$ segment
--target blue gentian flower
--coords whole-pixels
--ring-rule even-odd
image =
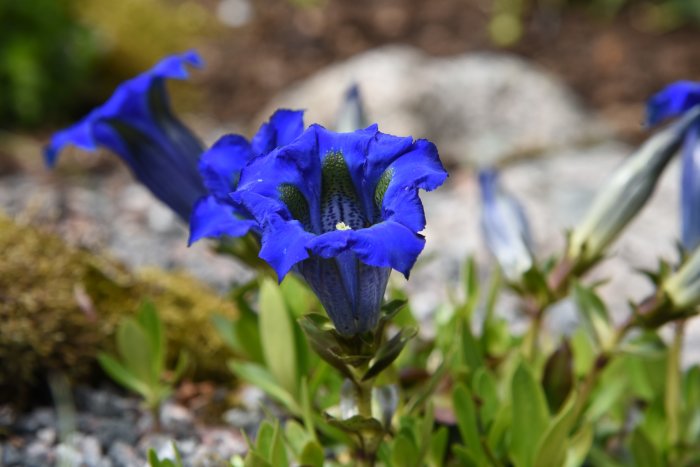
[[[358,84],[354,83],[345,92],[344,98],[337,117],[335,125],[335,130],[339,132],[349,132],[364,128],[369,124],[366,115]]]
[[[186,79],[188,75],[187,65],[202,67],[202,61],[194,51],[164,58],[150,70],[121,84],[107,101],[76,124],[55,134],[45,150],[45,160],[49,166],[53,166],[61,150],[67,145],[71,144],[88,151],[95,151],[99,147],[105,147],[119,155],[130,168],[135,177],[182,219],[188,222],[195,201],[207,192],[197,169],[197,162],[204,147],[188,128],[176,118],[171,109],[165,84],[166,79]]]
[[[498,175],[495,169],[485,169],[480,171],[478,176],[482,202],[481,219],[481,224],[485,242],[506,276],[510,281],[518,282],[522,277],[533,265],[532,252],[532,244],[529,227],[524,210],[517,200],[504,191],[499,184]]]
[[[228,135],[223,137],[201,156],[199,163],[199,171],[210,194],[201,198],[195,205],[190,223],[190,244],[202,238],[216,238],[222,236],[239,237],[248,233],[252,229],[257,232],[257,224],[245,208],[233,202],[230,193],[236,190],[242,169],[253,157],[266,154],[278,147],[290,143],[303,132],[303,111],[277,110],[268,123],[264,124],[250,142],[240,135]]]
[[[684,137],[681,176],[681,243],[686,251],[691,251],[700,244],[700,124],[696,124],[688,128]],[[668,86],[651,98],[647,105],[647,125],[656,125],[664,120],[682,115],[694,107],[700,105],[700,83],[688,81],[680,81]]]
[[[252,159],[242,171],[238,187],[231,197],[249,212],[260,225],[262,245],[259,255],[274,268],[281,280],[291,269],[303,276],[320,299],[337,330],[346,337],[370,331],[376,326],[390,270],[395,269],[407,277],[425,243],[424,237],[418,233],[425,227],[425,217],[418,189],[432,190],[441,185],[447,176],[434,145],[430,141],[392,136],[379,132],[376,125],[349,133],[336,133],[314,124],[292,142]]]

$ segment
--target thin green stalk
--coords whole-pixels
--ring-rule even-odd
[[[668,421],[668,439],[670,447],[676,446],[680,440],[680,413],[681,409],[680,405],[681,365],[680,361],[683,343],[685,325],[685,321],[680,321],[675,324],[673,341],[669,350],[668,355],[666,378],[665,398],[664,402],[666,417]]]

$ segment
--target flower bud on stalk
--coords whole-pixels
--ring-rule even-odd
[[[522,277],[533,265],[531,250],[531,238],[527,221],[524,211],[518,201],[503,190],[498,182],[498,173],[492,169],[486,169],[479,172],[479,182],[482,202],[481,219],[482,230],[487,247],[495,257],[508,280],[516,283],[520,281]]]
[[[343,101],[336,120],[335,131],[340,132],[350,132],[367,127],[369,123],[366,116],[362,99],[358,85],[354,83],[346,90]]]
[[[692,126],[700,123],[700,106],[690,111],[676,123],[658,133],[646,142],[634,155],[629,158],[615,174],[604,189],[600,191],[581,223],[575,227],[570,236],[567,256],[571,264],[571,270],[583,271],[596,263],[626,225],[634,218],[650,197],[662,172],[682,143],[686,133]]]

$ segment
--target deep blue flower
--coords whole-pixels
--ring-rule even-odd
[[[425,226],[425,217],[418,189],[431,190],[441,185],[447,176],[434,145],[426,140],[414,140],[380,133],[376,125],[350,133],[336,133],[313,124],[297,139],[266,154],[255,158],[243,169],[238,187],[232,198],[250,212],[260,226],[262,239],[260,257],[270,264],[281,279],[292,269],[302,275],[320,299],[337,330],[344,335],[350,336],[372,330],[376,325],[389,274],[392,267],[407,277],[426,241],[419,233]]]
[[[700,125],[696,124],[689,127],[686,132],[683,145],[683,153],[681,175],[681,242],[686,251],[691,251],[700,244]],[[656,125],[664,120],[682,115],[700,104],[700,83],[681,81],[668,86],[651,98],[647,105],[647,125]]]
[[[519,281],[524,273],[532,267],[533,263],[531,248],[532,243],[528,223],[523,209],[519,202],[501,188],[498,178],[498,174],[495,169],[485,169],[479,172],[479,183],[482,202],[481,223],[484,238],[488,247],[508,279],[515,282]]]
[[[291,142],[303,132],[303,111],[277,110],[268,123],[264,124],[250,142],[240,135],[228,135],[223,137],[201,156],[199,163],[199,170],[209,193],[196,202],[190,224],[190,244],[202,238],[215,238],[225,235],[232,237],[239,237],[245,235],[252,229],[256,230],[257,223],[245,208],[233,202],[229,194],[236,190],[242,169],[253,157],[266,154],[277,147]]]
[[[67,145],[71,144],[88,151],[95,151],[99,147],[105,147],[118,154],[130,168],[136,178],[184,220],[188,222],[194,202],[207,192],[197,170],[197,163],[203,148],[198,139],[174,115],[171,109],[165,84],[166,79],[186,79],[188,75],[187,65],[202,67],[202,61],[194,51],[166,57],[148,71],[121,84],[107,101],[76,124],[55,134],[45,150],[45,158],[48,165],[53,166],[61,150]]]

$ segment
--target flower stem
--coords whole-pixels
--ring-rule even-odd
[[[375,464],[377,450],[382,438],[373,432],[359,431],[358,436],[360,442],[355,454],[356,465],[364,467],[373,467]],[[372,418],[372,391],[374,378],[367,381],[358,380],[354,381],[356,405],[359,416],[367,419]]]

